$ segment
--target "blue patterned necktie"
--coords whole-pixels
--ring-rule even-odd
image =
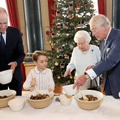
[[[1,42],[0,40],[3,50],[5,50],[5,44],[4,39],[2,35],[2,32],[1,35]]]

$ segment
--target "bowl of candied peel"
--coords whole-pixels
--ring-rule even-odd
[[[98,91],[92,90],[82,90],[82,92],[88,99],[87,101],[83,99],[83,98],[81,94],[81,93],[77,93],[74,97],[77,102],[78,106],[83,109],[87,110],[91,110],[96,109],[100,106],[102,102],[104,97],[103,95],[104,94]]]
[[[51,91],[50,93],[48,90],[39,90],[39,94],[36,94],[36,91],[34,91],[30,92],[27,96],[27,102],[33,107],[39,109],[47,107],[51,104],[54,98],[54,92]]]

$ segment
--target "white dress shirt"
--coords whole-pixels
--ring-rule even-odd
[[[6,32],[4,33],[2,33],[2,35],[4,39],[5,44],[6,46]]]
[[[91,65],[95,65],[96,63],[100,61],[101,56],[99,48],[97,46],[93,45],[90,44],[90,49],[86,52],[85,53],[78,49],[80,48],[76,47],[73,49],[73,50],[70,62],[67,67],[67,69],[70,68],[71,72],[74,68],[76,71],[75,76],[78,76],[84,73],[87,67]],[[81,89],[88,89],[86,88],[90,87],[90,81],[88,80],[82,87],[81,85]],[[99,86],[99,80],[97,80],[98,84]]]
[[[33,89],[33,86],[32,88],[30,84],[32,80],[32,75],[34,79],[35,77],[36,79],[36,85],[39,90],[47,90],[51,88],[53,91],[54,89],[54,84],[53,75],[51,69],[47,68],[43,71],[42,72],[38,71],[37,67],[36,67],[30,71],[24,84],[23,83],[23,88],[27,90],[32,89]]]

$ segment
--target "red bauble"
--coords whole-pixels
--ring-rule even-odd
[[[77,7],[79,8],[80,7],[80,3],[77,3]]]

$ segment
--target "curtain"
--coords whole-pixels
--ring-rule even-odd
[[[105,15],[106,14],[105,11],[105,0],[98,0],[98,13],[101,14]]]
[[[53,5],[54,7],[55,1],[53,0],[48,0],[48,4],[49,14],[49,23],[51,28],[52,26],[52,21],[54,17],[53,18],[52,14],[56,15],[56,11],[51,8]]]
[[[8,12],[10,23],[10,25],[19,29],[19,25],[18,22],[19,24],[17,13],[18,13],[16,7],[17,9],[17,4],[16,0],[6,0],[6,2],[5,0]],[[23,76],[23,82],[24,82],[26,78],[25,73],[25,69],[23,63],[21,63],[21,67]],[[21,35],[23,35],[22,32]]]

